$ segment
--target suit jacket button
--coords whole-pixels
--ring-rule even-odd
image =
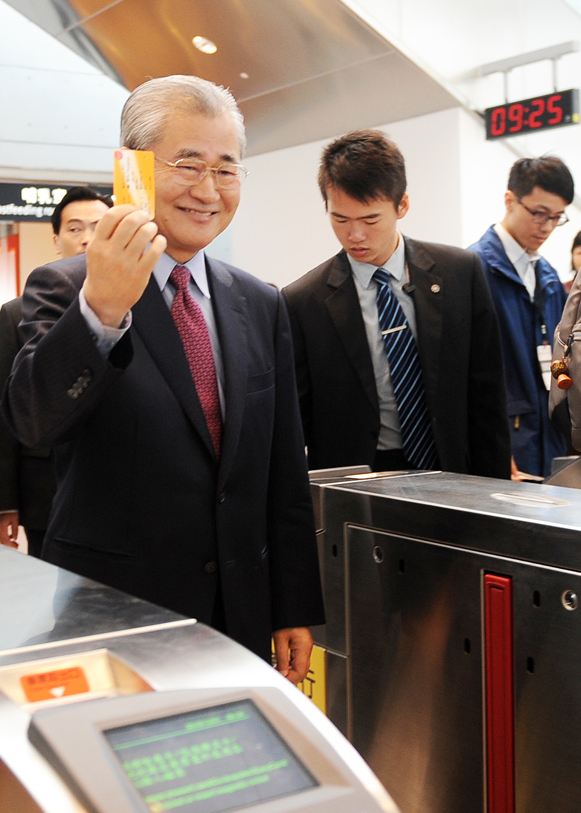
[[[218,496],[218,502],[221,504],[225,502],[226,496],[224,492],[221,492]]]
[[[216,572],[217,568],[217,563],[214,561],[210,561],[205,564],[204,568],[204,572],[207,574],[211,574]]]

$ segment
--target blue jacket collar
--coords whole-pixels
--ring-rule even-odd
[[[525,287],[516,270],[508,258],[501,241],[492,225],[483,236],[479,242],[479,244],[482,255],[491,269],[507,277],[524,288]],[[554,274],[556,273],[545,259],[541,257],[536,263],[537,279],[543,291],[550,284],[555,284]]]

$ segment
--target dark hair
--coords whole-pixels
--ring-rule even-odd
[[[544,156],[537,158],[523,158],[515,162],[510,171],[508,183],[508,189],[520,198],[530,194],[536,185],[547,192],[560,196],[568,205],[572,202],[574,195],[574,181],[568,168],[559,158],[552,156]]]
[[[397,146],[379,130],[361,130],[351,132],[335,140],[325,148],[322,157],[318,177],[319,186],[323,199],[327,205],[327,190],[330,186],[342,191],[359,202],[367,203],[372,200],[383,199],[392,201],[397,209],[406,190],[406,176],[404,159]]]
[[[56,206],[51,217],[51,221],[54,234],[58,236],[61,228],[62,214],[63,210],[70,204],[77,201],[92,200],[102,201],[110,208],[114,205],[110,196],[102,194],[89,187],[81,186],[77,186],[69,189],[60,202]]]
[[[581,231],[579,231],[574,238],[572,243],[571,250],[571,254],[573,254],[574,249],[580,246],[581,246]],[[571,258],[571,268],[574,272],[575,271],[573,263],[573,258]]]

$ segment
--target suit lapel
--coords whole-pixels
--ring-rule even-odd
[[[133,326],[137,332],[184,411],[198,432],[211,454],[215,457],[215,452],[204,415],[197,394],[182,343],[170,313],[153,275],[143,295],[132,309]]]
[[[442,278],[433,272],[434,261],[426,249],[420,243],[404,237],[406,260],[409,271],[410,281],[415,287],[413,295],[418,337],[418,350],[420,357],[424,385],[428,399],[436,392],[439,370],[438,366],[442,332],[442,315],[445,293]]]
[[[330,292],[325,302],[330,316],[353,366],[354,371],[374,409],[378,412],[378,399],[374,373],[359,300],[346,254],[342,251],[336,256],[330,269],[327,282]]]
[[[225,417],[220,466],[218,488],[225,482],[236,455],[244,409],[248,370],[247,339],[247,328],[245,310],[245,297],[240,294],[235,295],[233,290],[234,280],[226,266],[217,260],[206,257],[206,265],[214,312],[220,341],[225,381]]]

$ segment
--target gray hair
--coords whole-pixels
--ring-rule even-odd
[[[174,75],[152,79],[139,86],[131,93],[124,106],[121,119],[121,145],[138,150],[146,150],[163,139],[168,115],[176,110],[191,114],[201,114],[211,119],[226,113],[231,113],[236,127],[241,156],[243,157],[246,147],[246,138],[243,117],[232,94],[225,88],[195,76],[185,75]]]

